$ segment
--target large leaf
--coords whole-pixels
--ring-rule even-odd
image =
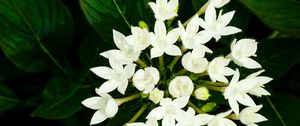
[[[70,38],[71,38],[73,29],[72,26],[73,25],[70,14],[66,7],[58,0],[0,0],[0,45],[6,56],[17,66],[22,69],[26,71],[33,72],[42,71],[49,68],[49,58],[44,52],[49,52],[55,57],[59,57],[63,56],[70,43]]]
[[[14,93],[7,87],[3,84],[2,80],[0,80],[0,112],[7,110],[13,107],[18,103],[19,103],[19,101],[16,97]]]
[[[262,22],[263,22],[270,27],[281,32],[293,35],[299,37],[300,31],[300,4],[294,0],[238,0],[241,2],[245,5],[259,18],[260,18]]]
[[[280,38],[276,38],[274,39],[270,39],[262,40],[258,45],[257,57],[257,61],[261,64],[266,71],[266,74],[274,78],[279,78],[286,74],[290,69],[297,61],[300,57],[300,44],[298,39]]]
[[[80,87],[80,84],[75,84],[77,83],[70,82],[57,78],[53,78],[53,79],[49,81],[48,87],[45,89],[43,93],[44,101],[32,114],[32,116],[34,116],[49,119],[54,119],[63,118],[71,115],[78,111],[82,109],[81,101],[88,96],[89,92],[85,89]]]

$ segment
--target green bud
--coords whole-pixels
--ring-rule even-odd
[[[140,28],[144,28],[148,30],[149,30],[149,28],[147,24],[143,21],[139,21],[138,24]]]
[[[216,106],[217,104],[214,102],[211,102],[207,103],[201,107],[201,110],[204,112],[209,112],[213,110]]]
[[[143,98],[148,98],[149,96],[149,94],[146,94],[142,93],[141,96],[141,98],[145,99]]]

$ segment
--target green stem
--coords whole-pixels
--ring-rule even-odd
[[[136,121],[140,116],[147,108],[148,104],[144,104],[146,105],[143,105],[137,113],[130,119],[128,123],[132,123]]]
[[[198,16],[204,14],[209,4],[209,1],[201,7],[196,14],[198,14]],[[192,17],[188,19],[183,25],[183,26],[187,26],[187,25],[192,18]]]
[[[193,108],[196,112],[200,114],[204,113],[206,112],[204,112],[190,101],[189,100],[188,105]]]
[[[271,39],[272,39],[278,36],[279,34],[279,32],[278,31],[274,31],[271,35],[266,38]]]
[[[164,70],[164,62],[163,55],[159,57],[159,68],[161,72]]]
[[[182,56],[176,56],[173,60],[169,66],[170,70],[173,70],[174,67],[180,58]],[[182,46],[181,49],[182,54],[186,52],[188,50]]]
[[[131,26],[125,17],[118,5],[116,1],[117,0],[113,0],[113,1],[119,12],[122,17],[128,26],[130,29],[131,27]]]
[[[238,116],[235,114],[231,114],[225,117],[232,120],[240,120],[239,116]]]
[[[273,103],[269,97],[266,97],[267,100],[273,110],[276,114],[278,118],[283,126],[287,126],[287,125],[278,111]]]
[[[211,90],[218,91],[223,93],[224,92],[226,87],[221,87],[209,85],[206,85],[207,88]]]
[[[225,87],[229,85],[228,84],[221,82],[214,82],[203,80],[198,80],[198,82],[203,83],[205,85],[219,86]]]
[[[177,73],[175,74],[176,76],[181,75],[189,71],[185,70],[187,69],[183,69],[181,70]]]
[[[141,93],[138,93],[134,94],[130,96],[124,98],[118,99],[117,98],[118,104],[119,105],[120,105],[127,102],[134,100],[140,97],[141,97]]]
[[[148,67],[142,60],[139,59],[135,62],[138,64],[143,67],[143,68]]]
[[[18,13],[22,18],[25,22],[29,29],[32,33],[35,39],[37,40],[38,44],[45,54],[46,53],[49,57],[54,63],[64,74],[68,75],[68,73],[59,63],[54,57],[46,48],[42,43],[40,38],[34,31],[33,27],[28,20],[22,13],[16,5],[14,1],[11,1],[13,5]]]

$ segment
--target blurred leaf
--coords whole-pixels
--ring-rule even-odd
[[[282,121],[286,123],[287,126],[295,126],[299,125],[299,121],[300,115],[299,116],[300,110],[299,106],[300,104],[300,99],[292,95],[283,93],[278,93],[271,97],[270,98],[271,103],[274,105],[273,107],[271,105],[265,97],[263,100],[263,104],[264,106],[260,113],[266,117],[267,119],[268,117],[268,121],[261,123],[260,124],[260,125],[267,126],[275,126],[283,124],[280,122],[278,115],[282,118]],[[276,114],[274,110],[274,106],[276,109],[278,113]]]
[[[266,71],[266,74],[274,78],[279,78],[286,74],[290,69],[297,61],[300,57],[300,45],[299,40],[295,39],[287,38],[276,38],[274,39],[269,39],[263,40],[258,44],[257,57],[258,55],[257,60],[262,66]]]
[[[56,119],[63,118],[69,116],[74,113],[79,111],[82,107],[81,102],[84,98],[88,97],[87,95],[89,94],[87,90],[83,88],[81,88],[79,84],[73,82],[69,82],[61,79],[59,78],[54,78],[49,81],[48,86],[44,91],[43,94],[44,101],[33,113],[32,111],[32,116],[44,118],[49,119]]]
[[[193,7],[196,12],[208,1],[206,0],[191,0]]]
[[[259,18],[267,25],[272,28],[281,32],[285,33],[299,37],[300,31],[300,4],[291,0],[290,1],[284,0],[238,0],[246,6]]]
[[[37,72],[42,71],[49,68],[49,57],[47,57],[43,51],[48,49],[48,51],[56,57],[60,57],[64,56],[66,50],[69,46],[72,33],[73,29],[71,16],[69,12],[65,6],[58,0],[1,0],[0,3],[0,45],[2,49],[5,54],[15,65],[24,70],[30,72]]]
[[[7,87],[3,84],[2,80],[0,80],[0,112],[7,110],[14,107],[19,101],[20,100],[16,99],[16,97],[14,93]]]

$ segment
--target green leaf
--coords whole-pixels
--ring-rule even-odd
[[[58,0],[8,0],[0,0],[0,45],[3,51],[8,58],[18,67],[26,71],[31,72],[37,72],[42,71],[49,68],[49,55],[54,56],[52,57],[60,58],[64,56],[66,50],[69,46],[72,34],[73,29],[73,25],[72,20],[70,13],[66,7]],[[48,56],[46,55],[45,51],[48,51]]]
[[[266,71],[265,73],[269,76],[273,77],[274,78],[279,78],[286,74],[290,69],[297,61],[300,57],[300,44],[298,39],[284,38],[276,38],[274,39],[269,39],[263,40],[258,44],[257,57],[258,55],[257,60],[262,66]]]
[[[4,85],[2,81],[0,81],[0,112],[7,110],[14,107],[19,101],[16,97],[14,93],[7,87]]]
[[[75,83],[66,81],[59,78],[54,78],[49,81],[48,87],[44,90],[43,95],[44,101],[31,115],[35,117],[39,117],[49,119],[57,119],[66,117],[71,115],[78,111],[82,109],[81,101],[86,98],[89,93],[86,89],[80,87],[80,84]]]
[[[267,25],[275,30],[292,35],[297,36],[299,37],[300,31],[300,6],[299,2],[297,2],[290,0],[242,0],[238,0],[246,6],[263,22]]]
[[[269,101],[265,97],[263,100],[263,105],[264,105],[260,113],[266,117],[267,119],[268,117],[268,121],[260,123],[260,125],[267,126],[283,125],[285,122],[286,126],[295,126],[299,125],[299,121],[300,114],[299,116],[300,110],[299,106],[300,104],[300,99],[292,95],[284,93],[277,93],[279,94],[275,94],[275,96],[269,97]],[[277,113],[275,112],[276,110],[277,112]],[[281,117],[281,122],[280,120]]]

